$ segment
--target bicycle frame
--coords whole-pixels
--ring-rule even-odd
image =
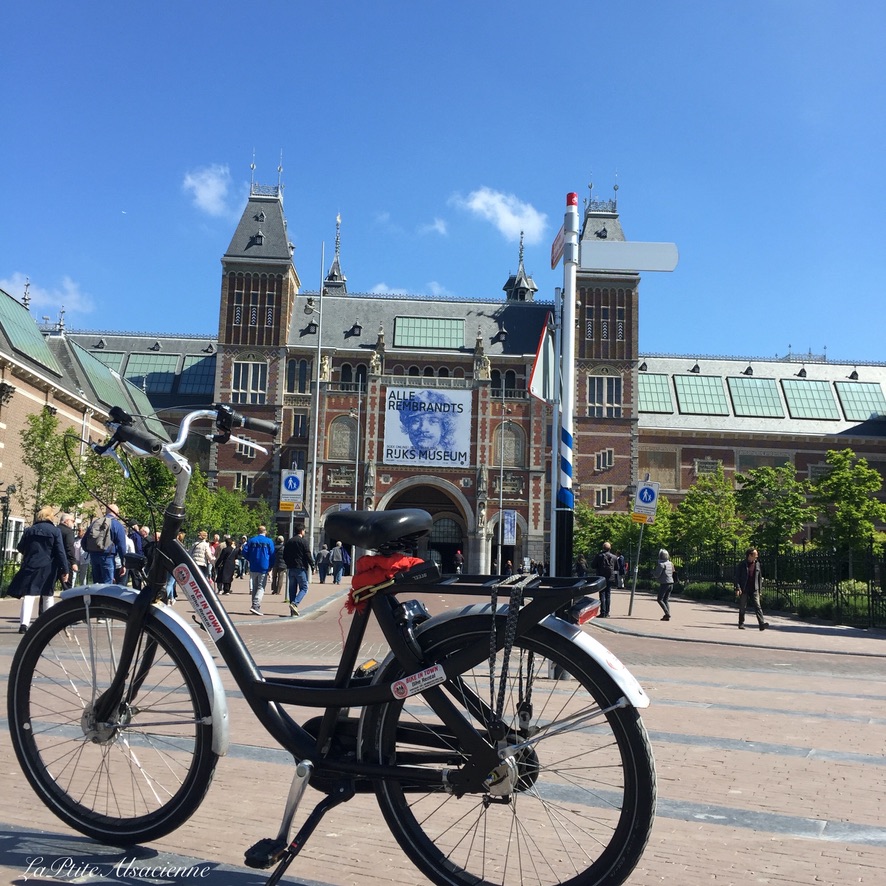
[[[472,642],[442,662],[423,660],[419,646],[410,635],[411,621],[397,620],[401,607],[394,590],[464,594],[490,594],[499,581],[458,576],[439,584],[382,584],[370,589],[369,604],[354,613],[334,679],[265,678],[206,576],[176,539],[185,517],[184,502],[191,472],[189,461],[179,453],[195,420],[213,418],[220,433],[213,440],[228,442],[233,421],[272,433],[267,423],[239,416],[228,407],[191,412],[183,419],[177,440],[167,444],[134,429],[129,415],[112,409],[112,441],[96,450],[115,457],[114,447],[123,442],[136,457],[159,457],[176,477],[176,494],[164,513],[163,527],[145,585],[134,597],[132,616],[127,621],[114,679],[93,707],[97,722],[109,721],[126,696],[125,679],[139,645],[145,620],[151,617],[154,604],[162,607],[167,579],[170,574],[184,591],[256,718],[277,743],[293,755],[296,762],[311,760],[321,782],[333,781],[339,791],[341,779],[393,779],[418,784],[442,785],[444,774],[408,766],[389,766],[358,759],[359,755],[336,754],[332,747],[342,709],[395,703],[407,683],[407,694],[419,693],[455,737],[467,763],[448,775],[447,787],[457,793],[482,789],[484,779],[501,761],[495,742],[509,731],[485,702],[460,684],[459,675],[489,658],[491,647],[498,651],[506,646],[505,618],[495,621],[493,639]],[[511,642],[585,592],[583,580],[544,588],[536,576],[524,580],[530,601],[519,609],[512,627]],[[393,655],[407,676],[397,686],[354,675],[369,618],[375,618]],[[649,700],[631,676],[612,664],[613,658],[591,644],[589,650],[624,691],[624,703],[642,708]],[[457,681],[461,693],[470,696],[470,710],[486,724],[486,735],[462,714],[442,688],[446,682]],[[324,709],[314,733],[298,722],[283,708],[288,704]],[[70,593],[111,593],[107,586],[87,586]],[[212,697],[223,691],[216,671]]]
[[[320,778],[360,777],[364,779],[389,778],[417,783],[440,784],[442,776],[412,767],[384,765],[330,755],[329,750],[341,709],[390,703],[396,699],[390,685],[373,683],[371,678],[353,678],[368,621],[375,617],[392,652],[408,673],[417,673],[434,664],[419,658],[394,614],[400,603],[392,591],[440,592],[475,595],[491,588],[495,581],[488,581],[485,588],[473,586],[459,588],[457,584],[405,585],[386,587],[373,596],[368,607],[353,614],[336,674],[332,680],[276,677],[265,678],[209,581],[175,537],[178,515],[167,513],[159,549],[146,586],[135,594],[133,615],[127,624],[118,664],[118,676],[96,704],[98,720],[107,718],[123,697],[122,675],[127,673],[136,650],[143,620],[149,618],[158,587],[165,587],[166,573],[172,574],[187,597],[254,714],[266,731],[298,761],[311,759]],[[422,690],[427,702],[454,733],[471,760],[461,780],[478,784],[500,760],[495,746],[458,712],[439,685]],[[570,591],[537,588],[517,617],[517,637],[559,608],[574,594]],[[488,659],[491,644],[476,641],[444,662],[437,683],[441,683]],[[285,704],[325,709],[317,734],[310,733],[284,709]],[[65,597],[107,593],[114,586],[84,586],[65,593]],[[506,641],[501,623],[496,628],[495,648],[501,649]],[[476,706],[494,719],[487,705],[476,698]],[[163,569],[162,583],[157,579],[158,561]]]

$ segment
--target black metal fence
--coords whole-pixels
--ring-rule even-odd
[[[764,610],[793,612],[803,617],[819,617],[838,623],[868,627],[886,627],[886,558],[870,548],[862,552],[846,552],[812,548],[779,554],[759,551],[759,560],[763,573],[762,603]],[[679,586],[691,595],[731,598],[734,593],[733,576],[736,565],[744,559],[745,550],[732,548],[693,551],[681,556],[676,553],[672,556],[677,572]],[[651,581],[653,562],[641,566],[637,577]]]

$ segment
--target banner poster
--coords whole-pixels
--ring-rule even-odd
[[[386,397],[383,463],[389,465],[409,465],[429,467],[465,467],[470,464],[471,416],[472,391],[388,387]]]

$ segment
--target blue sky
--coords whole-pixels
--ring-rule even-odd
[[[351,292],[384,291],[495,298],[518,262],[519,230],[526,231],[525,265],[547,300],[563,277],[549,268],[550,244],[562,220],[567,191],[609,198],[617,180],[621,222],[629,240],[677,242],[681,262],[672,274],[646,274],[641,285],[640,351],[765,357],[810,351],[837,360],[885,360],[883,299],[886,292],[886,77],[882,54],[886,3],[768,0],[756,2],[490,3],[299,2],[146,4],[36,1],[0,11],[3,107],[0,287],[19,297],[28,276],[34,315],[56,319],[63,304],[70,328],[216,333],[221,259],[244,206],[254,151],[257,183],[277,184],[281,150],[286,212],[303,289],[319,286],[322,242],[330,265],[337,213],[342,215],[342,262]]]

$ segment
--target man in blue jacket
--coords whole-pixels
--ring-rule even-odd
[[[256,615],[262,615],[261,604],[265,591],[269,571],[274,561],[275,547],[273,540],[267,536],[266,526],[259,526],[257,535],[250,538],[241,548],[241,552],[246,558],[249,564],[249,579],[251,602],[250,612]]]

